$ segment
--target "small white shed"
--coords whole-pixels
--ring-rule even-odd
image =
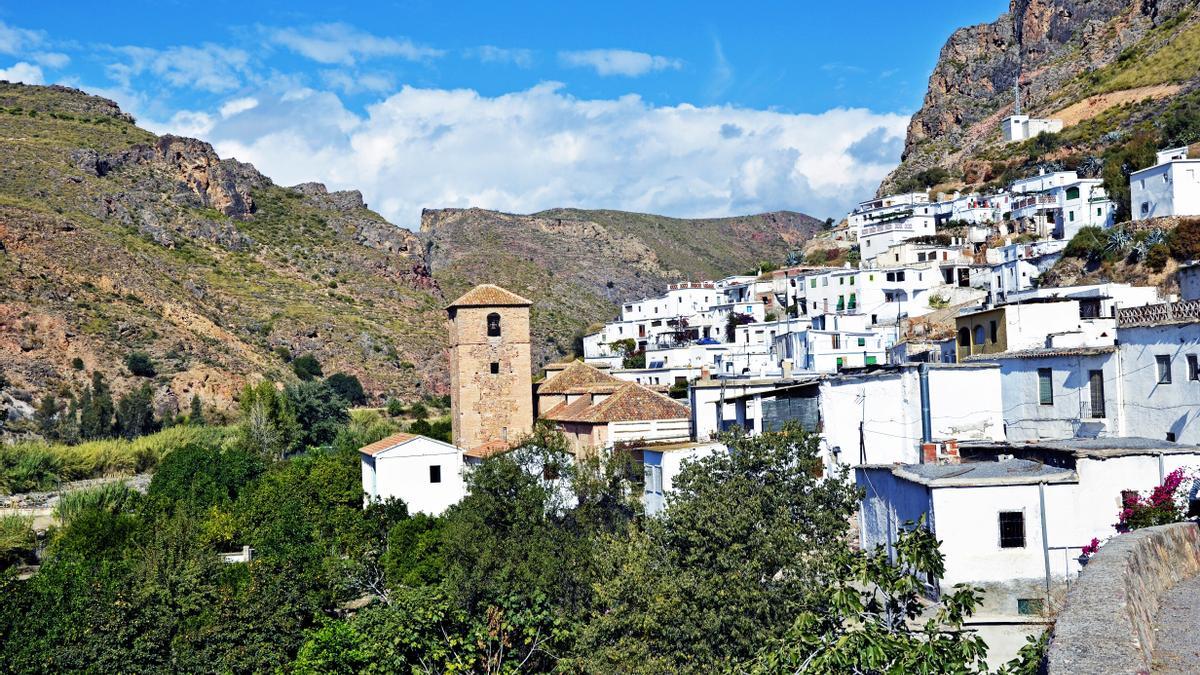
[[[465,461],[463,451],[456,446],[423,436],[404,433],[397,433],[360,449],[363,489],[367,502],[396,498],[405,501],[410,513],[421,512],[432,515],[440,515],[445,509],[461,500],[466,494],[464,475]]]

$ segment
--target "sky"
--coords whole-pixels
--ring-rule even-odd
[[[632,2],[313,2],[265,3],[145,1],[97,4],[93,1],[0,4],[0,79],[37,84],[60,83],[113,99],[150,131],[198,137],[211,143],[220,155],[249,162],[282,186],[317,180],[332,189],[360,189],[370,206],[401,227],[417,228],[422,208],[479,207],[522,213],[557,207],[610,208],[685,217],[713,217],[787,209],[838,219],[855,203],[869,197],[900,158],[908,118],[919,108],[940,48],[955,28],[995,20],[1008,6],[1000,0],[830,3]]]

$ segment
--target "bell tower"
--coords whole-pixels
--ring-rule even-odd
[[[449,330],[452,432],[454,445],[469,451],[491,442],[512,442],[531,432],[533,427],[532,372],[529,320],[530,301],[498,286],[487,284],[473,288],[448,306]]]

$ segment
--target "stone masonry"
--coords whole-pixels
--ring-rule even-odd
[[[448,306],[453,442],[469,451],[494,441],[512,442],[531,432],[533,424],[532,370],[529,321],[529,301],[498,287],[478,286]],[[500,334],[489,335],[489,316],[493,322],[491,332]]]

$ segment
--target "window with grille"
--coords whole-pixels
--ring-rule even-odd
[[[1048,368],[1038,368],[1038,387],[1039,403],[1042,405],[1053,405],[1052,374],[1052,369]]]
[[[1105,418],[1104,378],[1102,370],[1089,370],[1090,409],[1090,417],[1095,418]]]
[[[1025,548],[1025,532],[1024,513],[1020,511],[1012,511],[1010,512],[1000,512],[998,517],[1000,548]]]
[[[1172,381],[1172,377],[1170,359],[1170,355],[1159,355],[1155,357],[1157,367],[1158,381],[1159,384],[1170,384]]]

